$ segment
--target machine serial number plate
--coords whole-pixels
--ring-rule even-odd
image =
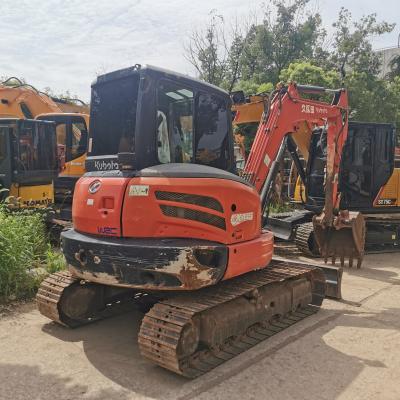
[[[129,190],[129,196],[148,196],[149,194],[149,186],[147,185],[130,185]]]

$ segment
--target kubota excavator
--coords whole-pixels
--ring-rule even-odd
[[[274,91],[261,122],[242,177],[235,174],[230,96],[225,91],[192,78],[153,67],[137,66],[100,76],[92,86],[91,127],[92,148],[87,160],[88,171],[76,184],[73,205],[73,228],[62,233],[63,249],[70,271],[52,274],[42,284],[36,297],[40,312],[54,321],[69,327],[75,327],[106,316],[127,301],[149,302],[152,307],[145,315],[139,332],[139,347],[143,356],[163,367],[188,377],[196,377],[211,369],[315,311],[324,299],[326,287],[325,277],[319,268],[303,264],[273,260],[273,234],[263,229],[263,212],[267,206],[277,163],[291,141],[303,142],[304,123],[311,131],[316,126],[327,126],[328,155],[326,183],[327,191],[324,213],[315,221],[325,255],[356,257],[362,259],[363,224],[360,215],[336,210],[340,196],[335,177],[339,170],[341,150],[347,136],[347,95],[345,90],[329,90],[292,84]],[[333,94],[333,104],[304,99],[301,92]],[[99,166],[110,165],[110,171],[97,171]]]
[[[60,161],[60,173],[54,180],[55,201],[59,204],[64,204],[59,209],[66,219],[70,219],[70,207],[64,207],[65,203],[71,203],[74,186],[79,177],[83,175],[87,149],[89,118],[88,112],[89,108],[84,104],[75,104],[74,100],[70,102],[52,97],[21,81],[13,76],[0,84],[0,118],[36,119],[43,121],[52,121],[56,124],[57,154]],[[31,202],[40,196],[40,188],[37,193],[29,191],[33,197]]]

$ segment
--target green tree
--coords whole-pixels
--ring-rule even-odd
[[[205,29],[206,30],[194,30],[192,33],[188,43],[185,48],[185,58],[195,67],[200,79],[215,85],[221,85],[226,75],[227,63],[227,59],[224,28],[224,20],[222,15],[218,15],[214,9],[210,13],[210,20]]]
[[[353,22],[351,14],[347,9],[341,8],[338,19],[333,25],[335,29],[333,44],[333,50],[327,61],[328,66],[335,67],[341,74],[343,80],[350,71],[354,71],[358,73],[365,73],[370,76],[374,76],[378,75],[381,65],[380,55],[373,51],[371,41],[373,37],[381,35],[390,32],[394,29],[395,24],[390,24],[386,22],[377,22],[377,15],[373,14],[362,17],[359,21]]]
[[[305,84],[321,86],[329,88],[333,88],[340,85],[340,78],[337,72],[333,70],[325,70],[321,67],[306,61],[307,62],[303,62],[291,63],[288,68],[282,70],[280,76],[280,80],[286,83],[287,82],[293,81]]]
[[[307,11],[309,0],[299,0],[292,2],[284,0],[275,0],[271,9],[266,8],[263,23],[255,27],[249,32],[242,60],[242,76],[246,79],[252,79],[259,83],[268,82],[277,82],[281,71],[289,66],[289,64],[297,60],[309,60],[320,57],[323,52],[322,46],[326,33],[322,26],[322,20],[318,13],[313,14]]]

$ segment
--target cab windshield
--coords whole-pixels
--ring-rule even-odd
[[[42,123],[38,121],[19,121],[18,128],[13,130],[13,142],[16,156],[14,159],[16,164],[15,166],[17,170],[22,172],[31,171],[52,171],[57,170],[56,136],[54,130],[54,125],[47,123]]]

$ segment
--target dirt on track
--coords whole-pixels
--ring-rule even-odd
[[[0,400],[37,399],[208,399],[223,400],[244,399],[364,399],[400,399],[400,269],[399,254],[393,253],[382,255],[367,255],[361,270],[345,270],[343,281],[343,302],[327,300],[318,314],[304,320],[253,348],[198,379],[192,381],[182,378],[149,363],[140,356],[136,342],[142,314],[136,311],[74,330],[69,330],[48,321],[37,312],[33,303],[23,304],[2,313],[0,320]],[[291,250],[277,248],[279,255],[293,254]],[[299,256],[300,260],[311,261]]]

